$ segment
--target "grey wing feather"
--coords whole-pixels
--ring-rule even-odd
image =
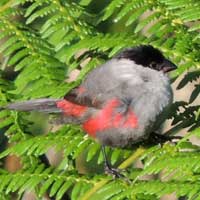
[[[123,60],[112,59],[103,65],[95,69],[89,73],[82,85],[83,88],[86,88],[86,91],[81,98],[84,98],[85,95],[91,99],[94,99],[98,101],[103,103],[113,98],[121,98],[125,97],[125,98],[129,97],[128,95],[136,96],[134,95],[137,92],[133,90],[130,93],[129,89],[130,91],[135,85],[139,85],[140,88],[144,88],[140,86],[145,83],[144,82],[140,75],[137,71],[134,62],[127,60],[121,59]]]

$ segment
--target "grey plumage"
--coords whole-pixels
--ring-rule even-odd
[[[131,102],[125,110],[130,109],[135,113],[138,119],[138,128],[132,129],[112,129],[97,133],[96,138],[102,143],[111,146],[116,146],[123,147],[129,145],[129,143],[136,143],[148,137],[151,132],[159,128],[165,117],[161,116],[166,114],[168,108],[172,101],[172,92],[169,80],[166,74],[161,71],[158,71],[135,64],[134,61],[123,59],[118,60],[114,58],[91,72],[81,86],[85,88],[85,93],[78,98],[88,97],[91,99],[95,98],[96,101],[103,102],[102,104],[116,97],[122,101],[125,99],[131,99]]]
[[[166,73],[167,72],[176,68],[176,66],[162,55],[160,51],[150,46],[142,46],[126,49],[115,57],[104,64],[91,71],[81,85],[73,90],[65,96],[66,100],[85,107],[88,109],[80,116],[66,116],[66,110],[59,109],[57,103],[61,100],[57,99],[44,99],[32,100],[25,102],[14,103],[7,106],[8,109],[12,109],[26,111],[36,110],[40,112],[52,113],[60,113],[65,112],[65,115],[61,116],[63,122],[77,123],[84,124],[88,119],[92,119],[103,113],[103,110],[109,101],[116,98],[120,103],[115,109],[112,114],[121,113],[125,121],[130,110],[132,111],[137,118],[137,127],[125,127],[120,125],[98,130],[95,135],[96,139],[102,144],[116,147],[124,147],[141,141],[149,137],[152,132],[157,130],[165,119],[173,98],[172,91],[169,80]],[[101,121],[103,119],[99,117],[99,121],[91,125],[95,127],[96,124],[104,126]]]

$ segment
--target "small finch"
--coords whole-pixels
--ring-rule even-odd
[[[169,80],[166,72],[176,69],[176,65],[164,57],[160,51],[149,45],[142,45],[137,47],[129,48],[124,50],[107,62],[91,71],[83,81],[81,85],[74,89],[62,99],[51,99],[47,98],[43,99],[30,100],[25,102],[14,103],[7,105],[8,109],[27,111],[36,111],[48,113],[60,113],[64,118],[65,123],[71,123],[80,124],[85,132],[95,139],[104,146],[119,147],[124,148],[144,140],[148,138],[152,132],[157,131],[166,118],[168,109],[172,103],[173,95]],[[117,175],[116,171],[109,166],[106,167],[113,173]]]

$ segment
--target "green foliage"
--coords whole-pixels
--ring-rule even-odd
[[[62,97],[71,89],[80,83],[88,72],[125,47],[129,47],[139,44],[151,44],[163,51],[165,55],[175,62],[179,67],[174,74],[174,78],[189,70],[176,89],[181,89],[191,82],[199,80],[200,74],[200,22],[200,0],[118,0],[108,1],[99,11],[95,12],[96,1],[92,0],[67,1],[63,0],[1,0],[0,5],[0,52],[2,56],[0,86],[1,107],[11,101],[25,99],[47,97]],[[190,199],[198,199],[200,191],[200,157],[199,153],[200,147],[191,143],[189,139],[193,137],[200,137],[200,106],[191,104],[199,97],[200,86],[198,82],[191,93],[189,102],[175,102],[169,115],[172,120],[173,128],[167,132],[174,134],[181,132],[183,128],[188,128],[189,133],[175,145],[165,144],[162,148],[158,145],[149,147],[144,150],[140,148],[132,150],[111,149],[107,148],[111,163],[116,166],[122,163],[119,168],[127,170],[126,175],[131,180],[130,184],[124,179],[115,180],[105,174],[91,173],[82,176],[78,171],[75,161],[84,151],[86,153],[85,160],[93,165],[103,164],[103,156],[100,151],[100,145],[85,135],[79,127],[70,125],[64,126],[57,131],[42,135],[30,132],[31,123],[28,119],[28,114],[13,111],[1,110],[0,115],[1,122],[0,126],[8,140],[12,145],[0,154],[1,159],[13,154],[21,158],[22,168],[15,173],[11,173],[2,168],[0,170],[0,193],[1,199],[9,200],[14,192],[18,195],[18,199],[22,198],[23,194],[26,190],[34,190],[39,200],[44,194],[61,200],[66,193],[72,200],[80,199],[84,200],[91,199],[103,200],[110,199],[114,200],[135,199],[158,199],[165,194],[175,192],[177,197],[186,196]],[[57,167],[45,166],[40,158],[52,147],[63,153],[63,159]],[[75,69],[79,69],[80,73],[76,81],[69,83],[65,82],[69,75]],[[16,74],[14,80],[8,80],[4,74],[10,66]],[[139,155],[144,166],[141,170],[132,165]],[[157,175],[162,172],[162,177],[158,177],[153,180],[143,180],[144,175]],[[87,59],[87,64],[82,68],[80,67]]]

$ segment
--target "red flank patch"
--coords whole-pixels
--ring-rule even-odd
[[[120,103],[117,99],[113,99],[107,103],[102,110],[101,110],[93,117],[87,120],[83,125],[83,129],[90,135],[94,137],[96,133],[96,132],[101,131],[112,128],[136,128],[138,124],[138,120],[134,113],[133,112],[129,110],[126,114],[118,113],[117,113],[116,109],[120,104]]]
[[[71,116],[79,117],[80,116],[85,112],[86,112],[87,108],[87,107],[75,104],[70,102],[66,100],[62,100],[57,102],[57,107],[62,109],[64,112],[64,114]]]

